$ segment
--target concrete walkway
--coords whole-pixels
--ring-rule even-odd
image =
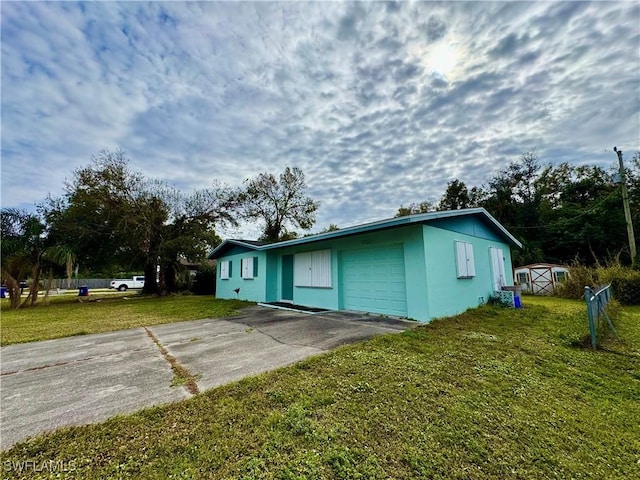
[[[293,363],[310,356],[328,351],[340,345],[366,339],[375,335],[406,330],[416,324],[399,320],[341,312],[311,315],[262,307],[243,309],[239,316],[176,323],[112,332],[1,347],[0,390],[0,449],[5,450],[21,440],[65,426],[99,422],[117,414],[130,413],[142,408],[189,398],[192,394],[182,387],[172,387],[173,372],[170,363],[154,341],[154,337],[178,363],[198,378],[197,385],[200,391]]]

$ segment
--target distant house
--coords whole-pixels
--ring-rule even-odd
[[[483,208],[469,209],[421,214],[389,219],[292,240],[269,244],[242,240],[227,240],[211,252],[209,258],[218,260],[217,294],[219,298],[237,298],[261,302],[285,302],[312,307],[336,310],[349,310],[411,318],[421,321],[458,313],[485,302],[494,291],[513,284],[510,247],[522,245]]]
[[[559,283],[569,276],[569,269],[565,266],[556,264],[540,263],[536,263],[515,268],[514,273],[515,283],[522,286],[522,291],[532,293],[538,295],[548,295],[553,294]]]
[[[198,271],[200,271],[203,266],[206,265],[210,267],[216,267],[216,261],[214,260],[208,259],[202,262],[195,263],[189,259],[180,258],[179,263],[188,270],[191,277],[195,277]]]

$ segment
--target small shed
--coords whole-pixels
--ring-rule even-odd
[[[539,263],[525,265],[514,269],[514,279],[515,283],[521,286],[523,291],[539,295],[549,295],[553,294],[558,284],[565,280],[569,275],[569,271],[568,267],[559,264]]]

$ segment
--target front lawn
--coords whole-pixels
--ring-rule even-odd
[[[50,305],[8,310],[8,300],[2,300],[2,323],[0,331],[1,344],[4,345],[93,333],[98,333],[135,327],[207,318],[215,318],[233,314],[240,308],[250,305],[252,303],[233,300],[220,300],[210,296],[197,296],[191,295],[159,297],[141,296],[137,293],[119,294],[114,293],[87,297],[68,296],[64,297],[52,297]]]
[[[19,476],[11,466],[56,461],[69,478],[362,479],[453,479],[640,478],[640,308],[627,308],[617,314],[617,329],[625,342],[606,341],[598,352],[578,346],[588,330],[584,304],[575,301],[526,297],[522,311],[487,306],[399,334],[387,335],[339,349],[279,370],[208,391],[186,401],[114,418],[98,425],[70,428],[17,445],[2,456],[6,474]],[[22,476],[36,476],[32,468]]]

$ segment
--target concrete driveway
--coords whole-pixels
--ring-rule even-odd
[[[296,362],[312,355],[323,353],[341,345],[366,339],[375,335],[405,330],[415,325],[411,322],[344,312],[329,312],[312,315],[257,306],[242,310],[239,316],[175,323],[113,332],[7,346],[1,348],[0,395],[0,449],[5,450],[20,440],[65,426],[99,422],[117,414],[130,413],[142,408],[188,398],[193,395],[183,387],[171,386],[173,375],[168,356],[173,356],[182,367],[198,378],[197,387],[200,391]],[[156,342],[165,348],[164,354]]]

